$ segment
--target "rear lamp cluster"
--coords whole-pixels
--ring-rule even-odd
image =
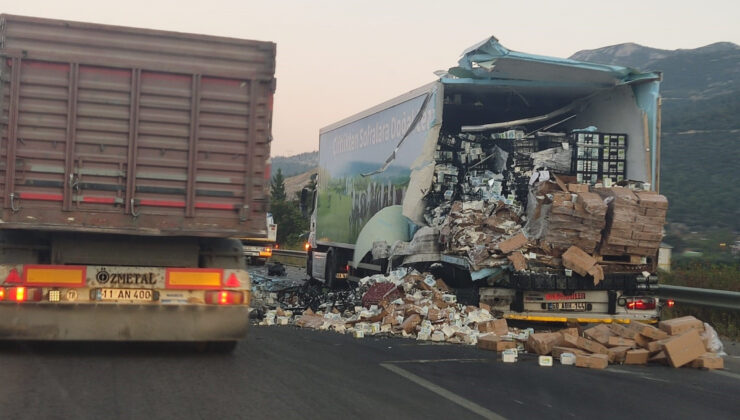
[[[242,304],[244,301],[244,293],[240,291],[218,290],[212,291],[205,291],[205,302],[208,304],[224,305],[237,304]]]
[[[656,309],[656,299],[651,297],[621,297],[618,302],[619,305],[625,307],[629,310],[651,310]]]
[[[15,287],[10,287],[0,288],[0,301],[17,302],[31,302],[40,301],[43,296],[42,289],[38,288],[30,288],[22,286]]]

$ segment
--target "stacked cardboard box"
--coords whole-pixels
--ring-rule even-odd
[[[547,216],[547,228],[540,240],[549,247],[555,250],[563,251],[574,245],[589,253],[593,253],[601,241],[601,231],[605,228],[607,208],[600,196],[587,190],[574,192],[552,192],[552,205]]]
[[[599,250],[600,255],[624,255],[628,254],[627,247],[633,247],[634,248],[639,247],[639,240],[631,238],[634,227],[635,219],[639,213],[639,209],[637,196],[630,189],[619,187],[612,188],[598,188],[594,190],[604,199],[609,200],[608,209],[606,220],[606,229]]]
[[[662,229],[665,221],[668,205],[666,197],[651,191],[639,191],[635,193],[638,199],[638,215],[636,216],[632,238],[639,241],[638,247],[628,247],[627,251],[631,254],[647,256],[655,255],[660,245],[662,238]]]

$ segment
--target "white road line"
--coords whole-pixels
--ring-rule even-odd
[[[397,364],[402,363],[428,363],[451,362],[487,362],[492,359],[472,358],[451,358],[449,359],[427,359],[405,360],[387,361],[383,363]]]
[[[505,418],[471,401],[460,396],[437,385],[406,370],[389,363],[380,363],[381,366],[391,371],[442,397],[487,419],[496,420],[503,420]]]
[[[712,370],[712,372],[718,374],[736,379],[740,380],[740,374],[733,373],[721,370]]]

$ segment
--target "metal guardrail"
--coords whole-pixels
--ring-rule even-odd
[[[272,255],[287,256],[302,257],[306,258],[306,253],[305,251],[295,250],[273,249],[272,253],[274,254]]]
[[[306,251],[276,249],[272,251],[272,256],[271,261],[278,261],[285,265],[297,267],[302,268],[306,268]]]
[[[662,298],[674,299],[676,302],[706,306],[723,309],[740,310],[740,292],[727,291],[723,290],[697,288],[680,286],[666,285],[661,284],[658,290],[658,295]]]

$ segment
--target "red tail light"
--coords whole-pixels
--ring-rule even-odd
[[[207,291],[205,294],[205,302],[209,304],[227,305],[232,304],[240,304],[244,302],[244,295],[242,292],[222,290],[217,291]]]
[[[665,305],[670,308],[675,306],[675,301],[672,299],[668,299],[665,301]]]
[[[626,305],[627,309],[634,310],[648,310],[656,308],[656,302],[654,298],[628,298]]]
[[[39,288],[15,287],[10,287],[3,290],[2,298],[0,300],[4,299],[10,301],[19,302],[40,301],[42,298],[42,290]]]

